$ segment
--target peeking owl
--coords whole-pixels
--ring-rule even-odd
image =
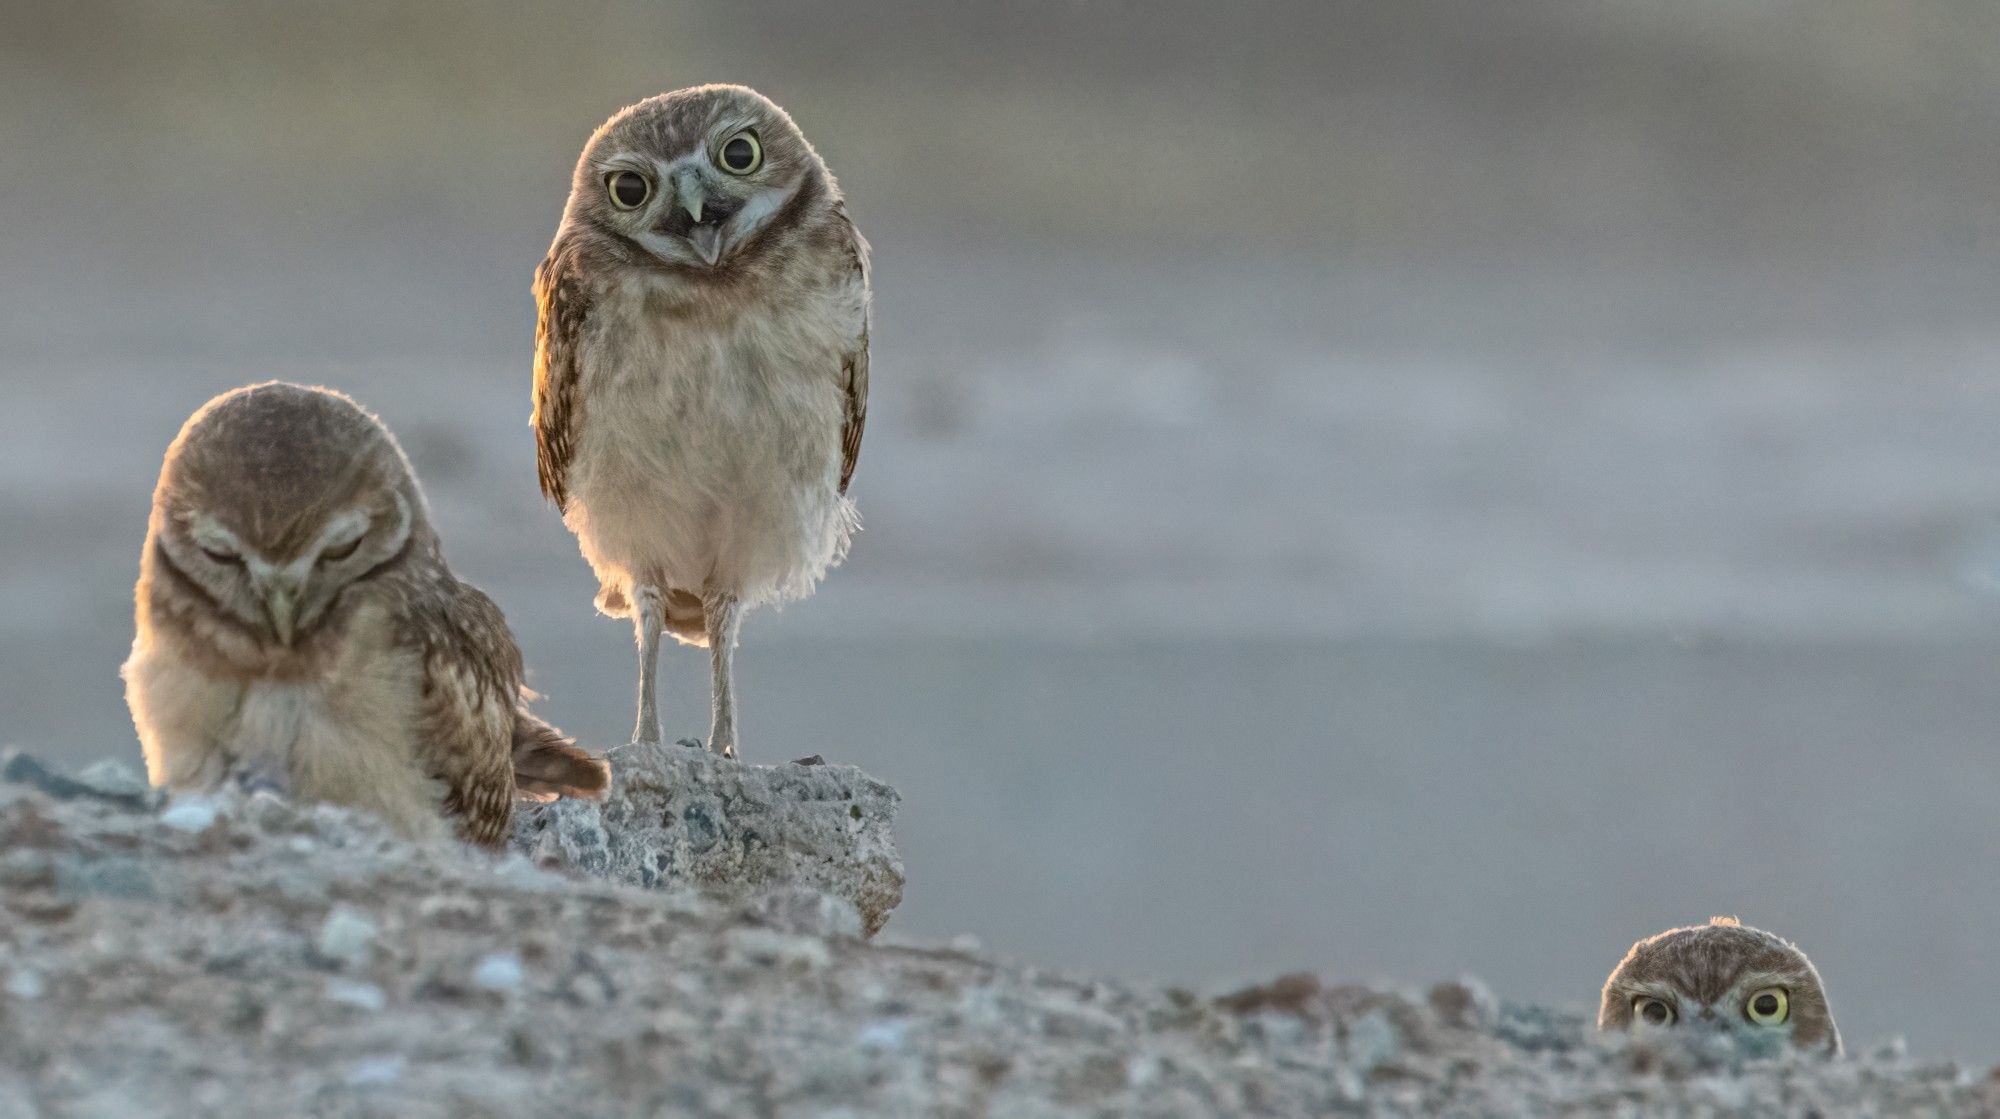
[[[449,819],[468,840],[494,845],[504,838],[515,796],[597,795],[607,783],[608,769],[525,709],[522,658],[495,603],[449,573],[410,464],[388,429],[347,397],[325,389],[271,383],[228,391],[191,416],[167,451],[154,498],[136,592],[136,636],[122,675],[153,785],[200,792],[237,779],[271,784],[297,797],[364,808],[413,838],[442,833]]]
[[[1753,1052],[1772,1052],[1786,1043],[1804,1051],[1838,1054],[1840,1038],[1820,977],[1805,953],[1776,935],[1741,925],[1734,917],[1715,917],[1706,925],[1676,928],[1637,942],[1611,974],[1603,988],[1598,1023],[1601,1030],[1677,1030],[1729,1036]]]

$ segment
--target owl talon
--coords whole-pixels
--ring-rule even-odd
[[[230,769],[225,782],[247,796],[261,791],[271,793],[280,797],[289,797],[289,781],[283,773],[268,761],[258,761],[238,764]]]

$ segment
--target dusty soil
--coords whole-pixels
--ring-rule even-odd
[[[1578,1017],[1497,1002],[1474,980],[1410,992],[1338,985],[1299,975],[1223,996],[1094,980],[987,957],[974,948],[868,942],[856,907],[827,893],[781,883],[750,899],[633,886],[544,870],[524,855],[408,845],[337,809],[293,806],[266,793],[160,806],[126,774],[100,768],[76,780],[0,785],[0,1116],[947,1115],[1920,1115],[2000,1113],[2000,1086],[1988,1077],[1882,1050],[1837,1061],[1744,1061],[1729,1053],[1605,1042]]]

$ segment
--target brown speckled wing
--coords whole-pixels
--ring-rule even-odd
[[[477,589],[457,583],[432,608],[413,611],[412,622],[424,672],[419,710],[421,764],[446,787],[445,809],[456,818],[466,840],[490,846],[501,844],[507,835],[515,794],[513,754],[514,723],[522,673],[521,658],[498,607]]]
[[[532,420],[536,438],[538,474],[542,493],[562,510],[567,502],[566,476],[574,448],[577,398],[579,389],[578,340],[588,315],[588,296],[571,263],[554,251],[537,268],[534,287],[538,308]]]
[[[869,312],[867,307],[868,267],[868,246],[850,222],[848,249],[853,265],[849,281],[863,290],[862,319],[854,349],[844,357],[842,372],[845,383],[847,407],[842,437],[842,463],[839,481],[839,494],[846,495],[857,464],[866,421],[869,383]]]

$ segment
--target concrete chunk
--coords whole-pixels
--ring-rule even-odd
[[[523,805],[516,815],[513,846],[539,863],[649,888],[695,890],[750,904],[777,889],[815,889],[848,902],[861,915],[864,933],[874,935],[900,901],[905,877],[892,832],[900,797],[894,789],[850,765],[751,765],[681,745],[635,745],[612,750],[613,784],[603,802],[560,800],[544,805]]]

